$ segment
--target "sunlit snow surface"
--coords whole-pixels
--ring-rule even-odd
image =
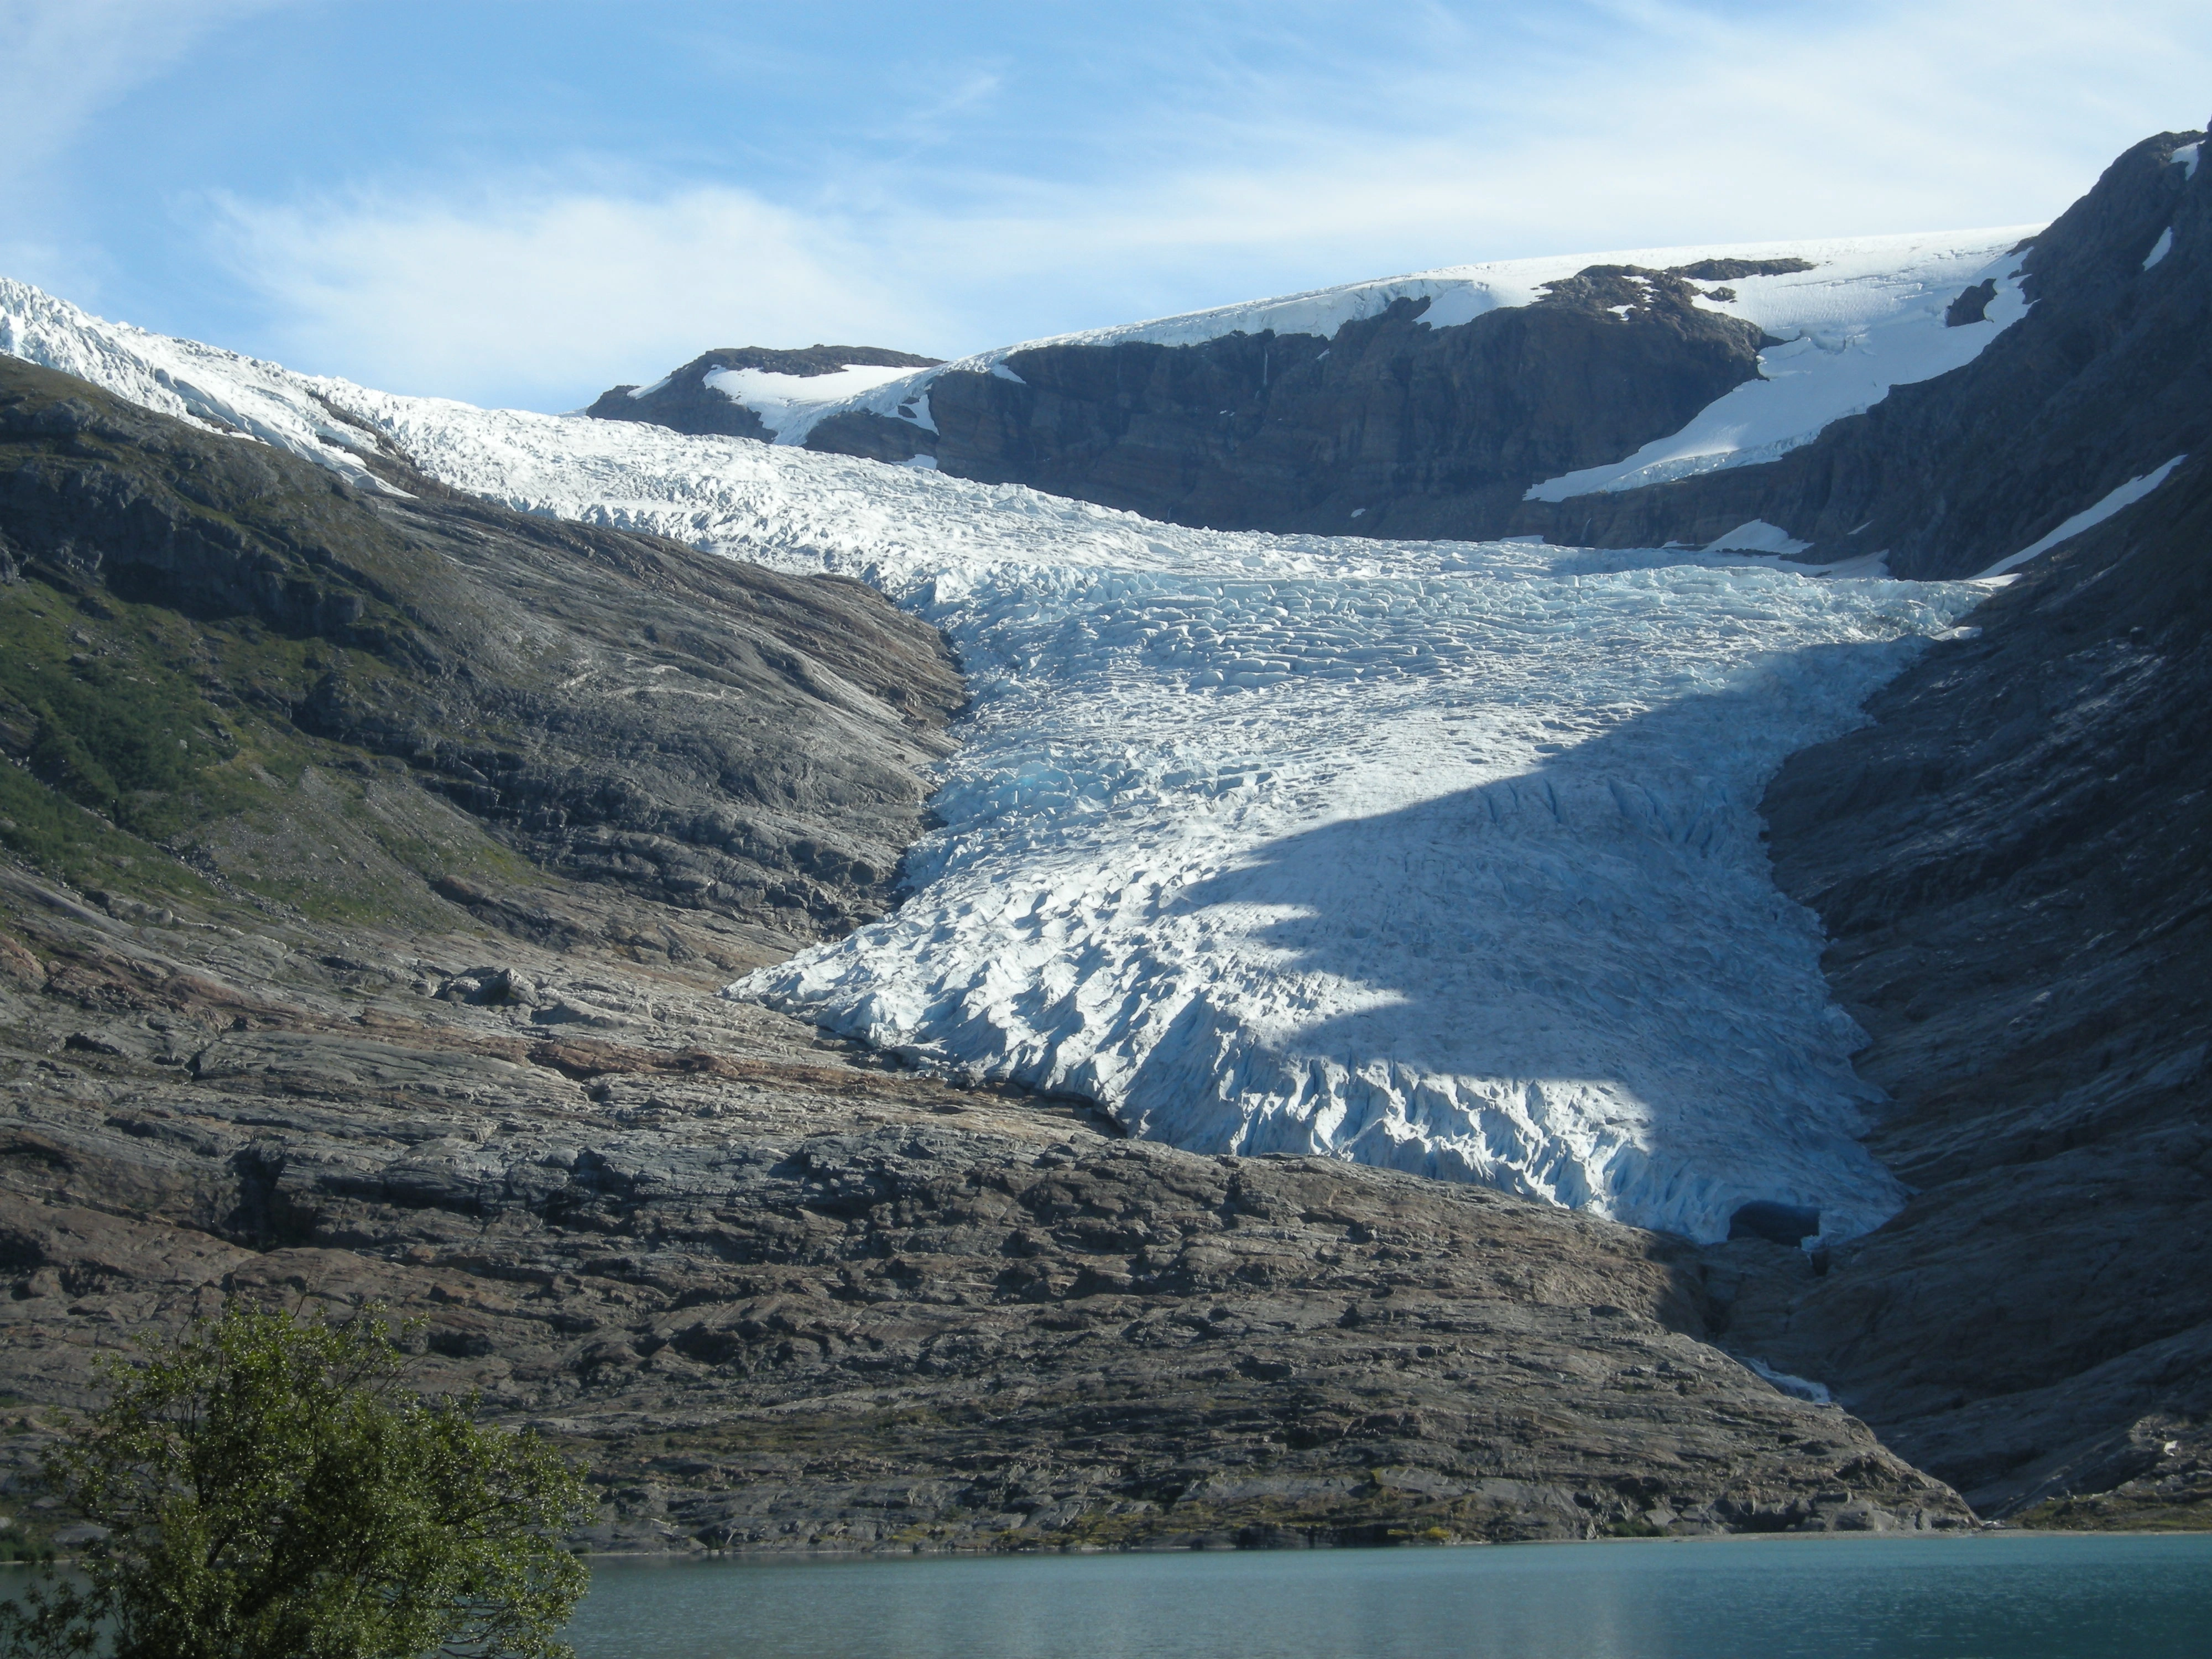
[[[1653,441],[1629,456],[1532,485],[1528,498],[1556,501],[1586,494],[1634,489],[1695,473],[1774,459],[1813,439],[1830,423],[1875,404],[1894,386],[1923,380],[1964,365],[2026,311],[2017,250],[2039,228],[2016,226],[1953,232],[1591,252],[1452,266],[1007,345],[931,368],[885,372],[836,392],[818,385],[804,389],[805,416],[786,420],[778,406],[734,385],[726,388],[780,428],[778,441],[800,444],[820,420],[842,410],[864,410],[933,430],[927,388],[943,373],[990,372],[1018,379],[1006,360],[1042,345],[1109,346],[1128,342],[1188,346],[1242,331],[1331,336],[1343,325],[1379,314],[1399,300],[1426,301],[1420,320],[1433,328],[1462,325],[1491,311],[1532,304],[1549,285],[1595,264],[1666,270],[1712,258],[1808,261],[1811,270],[1700,283],[1701,306],[1756,324],[1777,342],[1760,355],[1760,374],[1708,405],[1677,432]],[[1962,290],[1987,278],[1996,286],[1983,321],[1950,328],[1944,313]]]
[[[844,366],[828,374],[802,376],[753,369],[712,369],[704,374],[703,383],[733,401],[754,410],[778,444],[802,444],[821,419],[858,396],[891,382],[912,379],[911,368],[855,364]]]
[[[1139,1133],[1200,1150],[1319,1152],[1495,1185],[1710,1238],[1751,1198],[1819,1206],[1831,1236],[1864,1230],[1895,1209],[1899,1189],[1854,1139],[1869,1096],[1847,1063],[1858,1034],[1825,994],[1817,922],[1776,891],[1759,840],[1758,798],[1782,756],[1853,725],[1859,700],[1983,595],[1967,586],[1823,579],[1729,554],[1586,553],[1525,544],[1400,544],[1203,532],[1033,493],[781,447],[380,394],[192,348],[197,392],[313,432],[321,397],[388,434],[434,476],[515,506],[657,532],[785,568],[859,575],[946,629],[975,694],[934,805],[942,823],[911,859],[912,895],[891,919],[743,981],[738,992],[952,1071],[1090,1095]],[[180,348],[76,315],[45,323],[43,353],[130,393]]]
[[[1765,779],[1788,750],[1848,726],[1858,699],[1902,665],[1909,635],[1948,624],[1966,599],[1887,582],[1829,583],[1784,573],[1491,547],[1464,550],[1429,574],[1200,573],[1024,562],[935,572],[902,593],[951,634],[978,683],[978,706],[936,808],[945,825],[912,860],[917,893],[890,921],[750,978],[744,991],[872,1042],[957,1067],[1104,1100],[1137,1132],[1207,1151],[1324,1152],[1492,1184],[1710,1237],[1754,1196],[1819,1205],[1836,1233],[1869,1227],[1893,1208],[1895,1188],[1850,1138],[1863,1125],[1847,1056],[1860,1039],[1826,999],[1815,924],[1773,889],[1754,811]]]

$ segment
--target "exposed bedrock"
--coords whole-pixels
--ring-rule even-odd
[[[544,868],[810,937],[839,933],[888,904],[902,848],[919,832],[924,790],[914,768],[950,747],[943,729],[963,691],[938,635],[849,580],[782,576],[654,538],[520,515],[445,489],[392,459],[382,464],[407,495],[357,491],[299,458],[152,414],[71,377],[0,356],[0,546],[52,605],[21,608],[6,642],[20,673],[0,687],[0,749],[114,818],[131,803],[71,767],[41,697],[91,704],[133,684],[174,684],[181,726],[166,742],[204,741],[187,776],[148,772],[203,803],[254,787],[255,729],[291,755],[299,742],[335,743],[374,790],[433,791]],[[130,608],[177,618],[150,634]]]
[[[1814,441],[1775,460],[1628,491],[1595,494],[1522,508],[1511,527],[1567,544],[1626,546],[1706,542],[1751,520],[1764,519],[1814,544],[1807,559],[1835,559],[1884,550],[1894,573],[1919,577],[1968,576],[2025,548],[2111,489],[2212,440],[2212,168],[2173,158],[2203,133],[2167,133],[2145,140],[2118,157],[2088,192],[2019,255],[2031,308],[1966,366],[1929,380],[1894,388],[1869,411],[1834,422]],[[2151,257],[2170,232],[2166,254]]]
[[[1536,483],[1626,458],[1759,374],[1758,328],[1698,304],[1699,288],[1753,273],[1753,264],[1718,258],[1664,271],[1594,265],[1521,306],[1442,327],[1424,320],[1428,301],[1405,300],[1330,337],[1237,333],[1192,345],[1051,343],[1012,353],[993,372],[947,371],[930,380],[926,419],[848,410],[819,422],[808,447],[896,463],[926,453],[945,472],[989,482],[1013,482],[1182,524],[1405,538],[1540,535],[1555,544],[1620,547],[1706,544],[1755,520],[1780,526],[1823,562],[1883,553],[1896,574],[1968,576],[2021,550],[2117,487],[2212,441],[2212,169],[2192,161],[2203,133],[2164,133],[2136,144],[2009,266],[2031,307],[1965,367],[1889,392],[1779,459],[1550,503],[1522,499]],[[590,413],[764,439],[758,417],[702,383],[726,354],[708,354],[640,399],[617,387]],[[1956,327],[1980,322],[1996,292],[1993,277],[1954,295],[1945,319]],[[1806,263],[1757,261],[1760,272]]]
[[[386,466],[411,496],[372,497],[263,447],[129,408],[68,378],[0,361],[0,526],[13,579],[0,586],[0,1509],[37,1532],[30,1471],[66,1407],[100,1388],[96,1363],[237,1295],[349,1309],[375,1298],[421,1320],[426,1388],[477,1387],[507,1421],[538,1423],[591,1464],[605,1504],[589,1540],[621,1548],[1007,1547],[1210,1540],[1272,1543],[1960,1526],[1968,1510],[1843,1411],[1793,1398],[1705,1340],[1705,1264],[1684,1243],[1484,1190],[1313,1159],[1223,1159],[1121,1140],[1067,1103],[952,1089],[714,994],[729,979],[869,913],[920,822],[921,776],[957,689],[936,636],[855,585],[781,578],[646,538],[515,517]]]
[[[961,1090],[884,1066],[781,1017],[714,996],[709,954],[744,948],[718,917],[682,912],[690,963],[579,942],[561,950],[452,928],[333,934],[292,918],[96,906],[0,868],[0,1380],[13,1406],[0,1436],[13,1507],[58,1406],[95,1392],[94,1361],[239,1294],[346,1309],[374,1298],[420,1318],[424,1387],[480,1388],[503,1421],[537,1423],[591,1465],[604,1504],[589,1540],[612,1548],[1013,1547],[1214,1541],[1267,1544],[1959,1527],[1972,1519],[1955,1495],[1885,1450],[1862,1423],[1782,1392],[1705,1340],[1700,1267],[1689,1246],[1531,1201],[1319,1159],[1211,1158],[1115,1138],[1068,1105]]]
[[[775,435],[755,411],[706,384],[707,376],[718,370],[746,369],[802,378],[828,375],[850,366],[918,368],[935,366],[940,360],[879,348],[819,345],[803,349],[722,348],[705,352],[651,387],[617,386],[600,396],[583,412],[595,418],[647,422],[690,434],[730,435],[770,442]]]
[[[2212,421],[2212,171],[2176,156],[2203,135],[2167,132],[2122,155],[2087,195],[2016,257],[2029,311],[1962,368],[1892,391],[1778,459],[1548,503],[1522,499],[1533,484],[1631,454],[1759,373],[1757,328],[1698,305],[1698,288],[1748,270],[1741,261],[1713,260],[1667,272],[1593,266],[1523,306],[1443,327],[1423,320],[1427,301],[1406,300],[1333,336],[1234,334],[1190,346],[1048,344],[1014,353],[993,373],[945,372],[929,384],[928,425],[858,410],[836,415],[812,428],[808,447],[894,462],[932,453],[941,471],[990,482],[1015,482],[1177,522],[1221,527],[1410,538],[1540,534],[1558,544],[1614,546],[1705,544],[1755,519],[1779,526],[1828,561],[1880,551],[1901,575],[1968,575],[2021,550],[2116,486],[2205,444]],[[757,417],[702,385],[703,358],[642,401],[609,394],[591,412],[759,437]],[[1996,292],[1993,280],[1962,290],[1946,312],[1954,326],[1979,322]]]
[[[1875,724],[1789,761],[1765,799],[1778,878],[1827,923],[1831,983],[1875,1041],[1858,1062],[1896,1101],[1870,1145],[1918,1193],[1891,1223],[1836,1251],[1826,1277],[1747,1280],[1726,1328],[1730,1345],[1831,1385],[1898,1450],[1954,1482],[1987,1513],[2121,1488],[2062,1517],[2105,1524],[2203,1516],[2212,1485],[2212,827],[2203,759],[2212,750],[2212,458],[2191,459],[2159,492],[2053,554],[1973,616],[1979,636],[1941,643],[1869,705]]]
[[[1700,408],[1755,374],[1762,334],[1754,325],[1696,306],[1697,290],[1680,275],[1624,266],[1595,266],[1552,286],[1537,301],[1438,328],[1422,320],[1427,300],[1399,300],[1380,315],[1345,325],[1332,337],[1237,333],[1194,346],[1048,344],[1012,354],[1002,374],[945,373],[930,382],[929,411],[938,433],[888,417],[854,412],[824,420],[807,439],[808,447],[892,460],[928,452],[947,473],[992,482],[1013,481],[1176,522],[1230,528],[1470,538],[1498,532],[1533,482],[1614,459],[1680,427]]]

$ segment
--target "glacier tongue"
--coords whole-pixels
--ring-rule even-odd
[[[1098,1099],[1134,1132],[1201,1151],[1326,1153],[1505,1188],[1704,1238],[1724,1235],[1733,1209],[1759,1197],[1820,1207],[1832,1237],[1863,1231],[1895,1210],[1899,1189],[1857,1142],[1869,1093],[1848,1063],[1859,1034],[1826,997],[1818,924],[1772,887],[1755,808],[1766,778],[1788,751],[1849,727],[1863,697],[1974,600],[1966,589],[1882,581],[1828,581],[1757,565],[1504,546],[1443,548],[1431,574],[1316,574],[1310,547],[1271,578],[1024,563],[919,573],[893,588],[949,632],[979,689],[965,743],[934,803],[943,826],[911,859],[915,894],[891,919],[742,981],[734,991],[941,1066]]]
[[[1820,577],[1729,552],[1590,553],[1528,544],[1413,544],[1207,532],[1006,487],[784,447],[382,394],[104,322],[17,284],[0,284],[0,343],[159,408],[241,424],[351,476],[362,434],[331,418],[335,408],[386,436],[443,482],[520,507],[659,533],[788,568],[860,576],[946,629],[971,678],[975,702],[935,802],[941,825],[912,855],[913,894],[892,918],[742,981],[736,992],[957,1071],[1092,1096],[1137,1132],[1206,1151],[1323,1152],[1501,1187],[1706,1238],[1754,1198],[1819,1207],[1831,1238],[1870,1228],[1897,1207],[1899,1189],[1856,1140],[1871,1095],[1848,1064],[1858,1033],[1826,997],[1817,923],[1772,886],[1755,808],[1782,757],[1855,724],[1861,699],[1984,595],[1973,586]]]

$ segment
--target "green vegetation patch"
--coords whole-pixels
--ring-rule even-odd
[[[161,604],[125,601],[102,587],[73,592],[35,577],[0,587],[0,847],[74,887],[207,903],[218,896],[206,869],[252,894],[330,922],[392,919],[435,908],[424,883],[447,873],[512,884],[532,879],[532,867],[450,807],[421,796],[403,763],[301,731],[289,717],[323,684],[339,683],[352,695],[405,699],[412,691],[395,668],[366,651],[276,633],[250,617],[195,620]]]
[[[245,805],[257,793],[238,764],[242,750],[237,733],[184,667],[191,638],[178,619],[147,606],[125,606],[99,621],[41,581],[32,580],[0,591],[0,711],[32,774],[68,799],[135,834],[155,839],[211,815]]]
[[[2179,1496],[2135,1497],[2123,1492],[2049,1500],[2009,1518],[2011,1524],[2024,1529],[2133,1532],[2212,1532],[2212,1489]]]

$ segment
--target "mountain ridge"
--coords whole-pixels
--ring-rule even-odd
[[[1979,326],[2016,282],[2020,303],[1966,362],[1883,386],[1751,459],[1717,450],[1711,469],[1538,495],[1570,474],[1623,462],[1765,372],[1765,353],[1786,343],[1754,324],[1750,346],[1704,364],[1698,342],[1718,347],[1738,296],[1690,288],[1820,266],[1820,259],[1713,257],[1661,267],[1546,261],[1528,288],[1487,295],[1474,316],[1436,272],[1002,349],[833,410],[805,430],[808,447],[1046,489],[1159,519],[1216,528],[1468,539],[1533,534],[1575,546],[1705,545],[1755,523],[1775,526],[1803,558],[1828,562],[1879,552],[1903,575],[1966,577],[2005,558],[2115,486],[2204,444],[2203,354],[2145,344],[2203,337],[2204,195],[2194,161],[2203,133],[2167,132],[2133,145],[2069,211],[1931,299],[1942,331]],[[1629,329],[1484,347],[1479,336],[1530,328],[1600,288],[1606,299],[1583,313],[1625,309]],[[698,414],[665,410],[673,429],[738,431],[743,406],[705,393]],[[1355,312],[1325,331],[1231,331],[1226,323],[1296,313]],[[2008,431],[2002,410],[2043,410],[2027,433]],[[1967,408],[1993,411],[1970,430],[1954,429]],[[1955,501],[1948,480],[1979,480]],[[1640,345],[1653,322],[1670,336]]]
[[[328,653],[408,653],[434,678],[467,630],[470,595],[412,602],[364,556],[307,535],[167,563],[125,557],[150,538],[115,432],[184,441],[93,390],[46,386],[15,441],[35,461],[0,504],[9,601],[46,676],[0,714],[20,795],[84,831],[102,863],[58,884],[9,872],[9,1080],[24,1376],[50,1399],[82,1385],[67,1358],[111,1310],[158,1282],[164,1319],[216,1285],[397,1294],[441,1310],[438,1352],[513,1390],[516,1413],[568,1411],[608,1450],[607,1538],[700,1545],[1376,1540],[1958,1524],[1972,1502],[2033,1524],[2203,1526],[2212,1477],[2205,1436],[2202,791],[2207,207],[2185,133],[2133,147],[2096,190],[2002,270],[1924,293],[1911,327],[1967,357],[1773,459],[1516,512],[1721,541],[1759,526],[1763,559],[1856,551],[1778,502],[1778,479],[1841,523],[1893,485],[1887,551],[1902,569],[1985,570],[2111,501],[2118,509],[1976,592],[1984,605],[1869,702],[1863,729],[1799,753],[1765,790],[1779,890],[1819,914],[1828,983],[1873,1042],[1861,1066],[1893,1096],[1869,1141],[1920,1188],[1893,1219],[1820,1255],[1749,1236],[1691,1249],[1513,1200],[1437,1196],[1420,1182],[1322,1159],[1218,1160],[1124,1142],[1069,1103],[957,1089],[702,994],[740,961],[750,966],[873,914],[958,691],[940,647],[842,590],[737,580],[763,604],[805,591],[799,630],[830,672],[718,680],[728,665],[689,643],[639,667],[666,667],[729,692],[739,725],[763,697],[811,708],[825,759],[850,750],[848,693],[888,661],[908,663],[920,704],[872,695],[872,729],[909,781],[885,781],[862,858],[850,823],[811,838],[848,862],[818,869],[790,836],[782,855],[822,905],[737,902],[678,845],[564,865],[528,821],[538,784],[501,799],[522,744],[380,736],[374,697],[179,604],[248,604]],[[1010,483],[983,489],[816,453],[738,446],[711,491],[654,492],[702,461],[676,435],[447,412],[64,319],[29,343],[59,349],[201,422],[191,445],[261,456],[217,421],[313,457],[296,490],[440,537],[491,538],[515,561],[501,615],[554,601],[524,574],[557,557],[614,573],[595,589],[632,649],[653,644],[638,593],[720,590],[699,554],[575,520],[661,528],[802,564],[922,573],[941,543],[1030,585],[1024,602],[1178,685],[1190,708],[1252,722],[1276,685],[1322,675],[1395,695],[1449,665],[1392,636],[1267,621],[1316,584],[1233,535],[1178,531]],[[296,745],[296,845],[260,840],[309,879],[256,914],[293,941],[266,970],[203,887],[146,888],[134,829],[251,752],[282,783]],[[466,860],[414,872],[412,933],[316,915],[309,842],[368,798],[386,762],[474,818]],[[215,767],[174,775],[99,734],[109,658],[166,688],[185,671],[143,651],[132,629],[211,656],[225,690],[267,696]],[[1643,781],[1582,803],[1554,787],[1595,727],[1524,735],[1528,795],[1470,791],[1488,821],[1593,804],[1634,835],[1713,832]],[[1728,375],[1760,356],[1663,268],[1614,270],[1544,314],[1627,337],[1613,302],[1717,347]],[[1448,550],[1362,534],[1374,585],[1358,598],[1445,590],[1473,568]],[[1554,579],[1597,618],[1594,579],[1657,580],[1635,561],[1505,568],[1522,588]],[[1654,555],[1771,629],[1724,554]],[[1264,765],[1157,787],[1203,789],[1225,820],[1273,781]],[[1381,295],[1353,338],[1412,337],[1433,295]],[[1003,696],[1021,635],[973,633],[981,690]],[[1047,750],[1004,809],[1091,781]],[[762,1426],[828,1389],[805,1457]],[[793,479],[845,490],[874,521],[842,527]],[[1753,1379],[1788,1372],[1832,1389],[1850,1416]],[[557,697],[527,705],[550,750],[570,716]],[[1167,626],[1214,587],[1258,596]],[[144,1265],[164,1251],[214,1264],[165,1280]],[[1009,1410],[993,1404],[1011,1374],[1048,1380]],[[929,1401],[951,1402],[955,1431],[929,1427]]]

